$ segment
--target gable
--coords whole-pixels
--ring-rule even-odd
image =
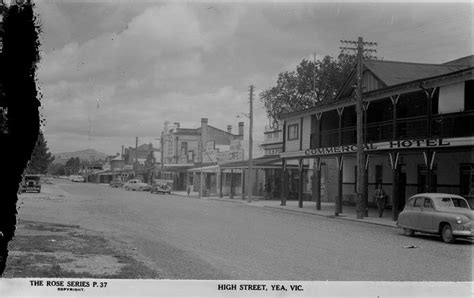
[[[363,92],[367,92],[375,90],[386,87],[386,84],[380,79],[369,69],[364,65],[362,82],[363,88]],[[356,76],[356,67],[351,72],[346,81],[345,81],[336,98],[338,99],[347,98],[355,96],[355,86],[357,85]]]

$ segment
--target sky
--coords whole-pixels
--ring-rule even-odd
[[[473,2],[458,3],[350,2],[237,2],[95,1],[65,1],[45,0],[36,2],[36,9],[42,28],[41,60],[37,72],[37,83],[43,95],[41,111],[46,123],[43,129],[51,152],[56,153],[92,148],[108,154],[121,152],[121,146],[135,146],[135,136],[139,137],[139,143],[153,143],[158,149],[160,136],[165,121],[178,122],[182,128],[199,128],[201,118],[208,118],[211,125],[224,130],[230,124],[236,134],[238,121],[245,121],[245,138],[248,137],[249,119],[236,116],[249,111],[249,85],[255,85],[253,139],[262,141],[264,128],[268,122],[258,93],[275,85],[279,73],[294,70],[301,60],[328,55],[336,57],[339,52],[340,40],[356,40],[360,35],[367,41],[378,42],[377,56],[386,60],[428,63],[441,63],[473,54]]]

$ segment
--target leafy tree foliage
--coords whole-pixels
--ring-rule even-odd
[[[66,175],[65,165],[64,165],[60,163],[52,163],[48,170],[48,173],[52,175],[59,175],[61,176]]]
[[[68,159],[65,165],[65,168],[66,174],[77,174],[81,168],[81,167],[83,164],[80,159],[79,157],[70,157],[72,158]]]
[[[30,161],[28,165],[27,172],[33,174],[42,174],[46,173],[49,167],[54,159],[49,151],[46,141],[42,132],[40,131],[37,141],[32,153]]]
[[[274,120],[278,119],[280,114],[286,112],[302,110],[324,102],[334,100],[338,91],[348,76],[355,65],[355,56],[341,52],[337,59],[327,55],[324,58],[314,61],[303,59],[297,67],[295,71],[287,71],[280,73],[275,86],[265,90],[260,93],[260,98],[264,104],[268,117]]]

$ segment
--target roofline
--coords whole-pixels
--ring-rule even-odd
[[[366,97],[364,98],[370,97],[379,93],[381,93],[398,89],[402,87],[417,84],[421,85],[424,81],[428,81],[437,79],[450,76],[455,75],[474,70],[474,67],[467,67],[467,68],[445,74],[429,77],[424,78],[395,85],[390,86],[380,89],[375,90],[365,93],[363,93],[363,98]]]
[[[416,80],[398,84],[375,90],[363,94],[363,99],[375,96],[385,92],[394,91],[402,87],[417,84],[419,85],[425,81],[433,80],[458,74],[474,70],[474,67],[467,67],[467,68],[460,70],[436,76],[424,78]],[[318,111],[321,109],[326,108],[329,110],[335,108],[339,106],[345,106],[349,103],[356,100],[352,97],[341,98],[341,99],[323,103],[313,107],[303,110],[290,112],[280,115],[281,119],[286,118],[290,118],[294,116],[300,115],[304,113],[308,113],[312,111]]]
[[[452,66],[454,65],[448,65],[441,63],[427,63],[409,62],[400,61],[388,60],[372,60],[368,61],[364,61],[364,63],[366,62],[385,63],[385,62],[390,63],[406,64],[421,65],[438,66],[442,66],[447,67]],[[464,58],[468,57],[471,55],[464,57],[453,60],[453,61]],[[448,63],[450,62],[449,60]]]
[[[242,135],[230,133],[224,130],[218,128],[211,125],[206,125],[209,127],[211,127],[215,129],[230,135],[238,137],[240,136],[244,136]]]

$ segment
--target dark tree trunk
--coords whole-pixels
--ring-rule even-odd
[[[16,207],[18,186],[23,172],[31,155],[37,139],[40,127],[39,107],[40,103],[35,81],[36,64],[39,60],[39,36],[40,30],[33,12],[34,5],[28,1],[21,5],[11,5],[5,15],[3,25],[4,32],[3,39],[3,49],[1,54],[0,85],[4,94],[0,102],[7,111],[7,132],[0,134],[0,154],[3,158],[2,170],[0,172],[0,187],[1,191],[0,204],[0,275],[4,273],[8,252],[8,243],[14,237],[17,211]]]

